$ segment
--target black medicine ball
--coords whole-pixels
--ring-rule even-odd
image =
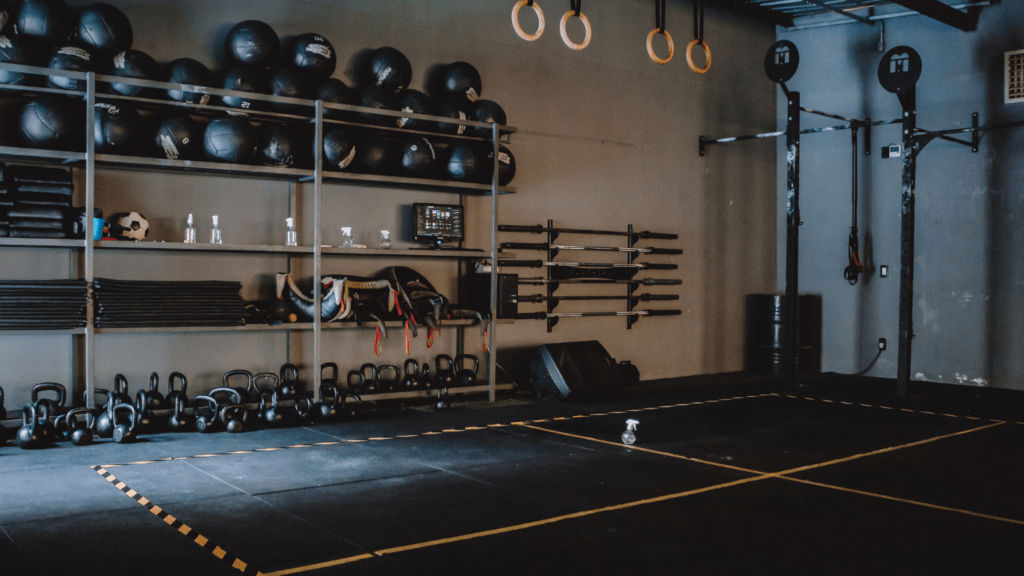
[[[313,85],[312,78],[306,73],[301,70],[281,66],[271,70],[269,77],[270,92],[273,96],[304,99],[310,99],[313,94]],[[312,110],[307,106],[288,104],[280,104],[274,103],[273,109],[283,112],[308,113]]]
[[[327,130],[323,141],[324,155],[327,162],[326,170],[344,170],[351,165],[356,155],[357,137],[352,127],[346,126],[332,126]]]
[[[432,100],[425,94],[417,90],[409,89],[400,93],[397,98],[397,106],[400,111],[416,114],[433,115],[434,113]],[[396,118],[396,123],[399,128],[422,131],[429,130],[432,123],[425,120],[410,118]]]
[[[469,108],[469,103],[462,99],[449,97],[441,101],[435,110],[435,115],[460,120],[468,120],[470,115],[465,111]],[[465,124],[442,122],[438,122],[436,126],[437,131],[445,134],[462,135],[466,133],[467,127]]]
[[[240,164],[252,164],[255,158],[257,142],[255,130],[245,117],[227,115],[214,119],[206,128],[204,134],[204,149],[208,159]]]
[[[189,116],[183,113],[173,113],[161,121],[155,132],[155,143],[158,154],[168,159],[194,160],[200,158],[203,144],[203,128]]]
[[[357,105],[368,108],[380,110],[397,110],[397,105],[394,95],[390,92],[377,86],[371,84],[364,87],[360,90]],[[375,125],[388,126],[394,125],[397,118],[368,112],[363,112],[359,115],[362,122]]]
[[[394,159],[394,145],[377,132],[366,131],[359,139],[356,145],[356,151],[353,168],[360,172],[375,174],[386,174],[391,171]]]
[[[23,36],[9,35],[11,36],[0,36],[0,63],[6,63],[33,66],[38,66],[42,64],[42,57],[31,40]],[[14,85],[27,84],[37,77],[18,72],[0,70],[0,83]]]
[[[366,81],[393,93],[397,93],[408,87],[412,77],[412,67],[407,57],[395,48],[389,47],[384,47],[374,50],[370,55],[368,61],[368,68],[366,72]]]
[[[63,0],[21,0],[15,4],[11,17],[15,32],[19,35],[28,36],[45,44],[52,45],[66,41],[72,33],[75,21],[72,11]]]
[[[164,75],[168,83],[209,87],[213,84],[212,74],[206,66],[196,60],[188,58],[179,58],[167,64]],[[181,102],[204,105],[208,103],[210,96],[207,94],[179,89],[167,89],[168,98]]]
[[[49,68],[56,70],[83,72],[96,71],[96,61],[91,53],[83,46],[73,43],[65,43],[54,48],[49,63]],[[60,76],[50,76],[48,81],[51,86],[65,90],[86,91],[87,81],[83,79],[76,79]]]
[[[281,49],[280,39],[272,27],[262,21],[248,20],[235,25],[228,33],[225,42],[225,51],[229,59],[235,63],[256,68],[266,69],[276,63]]]
[[[108,55],[129,49],[133,42],[133,32],[131,24],[127,16],[119,9],[109,4],[98,3],[85,7],[79,15],[76,28],[78,39],[96,53]]]
[[[328,78],[321,83],[316,94],[316,98],[326,103],[332,103],[350,105],[358,105],[358,96],[355,90],[351,89],[341,80],[334,78]],[[325,108],[324,115],[329,118],[336,119],[348,118],[351,114],[346,111],[329,109]]]
[[[265,122],[256,129],[257,138],[256,157],[257,162],[268,166],[285,167],[292,166],[295,161],[297,133],[290,125],[276,122]]]
[[[325,37],[312,33],[305,33],[297,36],[292,40],[290,49],[285,58],[286,63],[315,76],[325,78],[331,76],[335,70],[337,63],[337,56],[332,45]]]
[[[498,182],[499,186],[507,186],[514,178],[516,171],[516,164],[515,159],[510,150],[503,145],[499,145],[498,166]],[[492,180],[494,157],[492,147],[488,146],[484,153],[481,168],[480,182],[489,184]]]
[[[444,173],[452,179],[460,181],[475,181],[480,180],[479,172],[487,168],[481,166],[483,154],[477,145],[464,143],[456,143],[448,147],[442,157],[441,166]]]
[[[472,102],[480,98],[482,92],[481,79],[478,71],[468,63],[459,61],[449,64],[441,71],[441,89],[449,95],[464,98]]]
[[[433,145],[427,138],[420,136],[406,136],[400,143],[398,147],[399,153],[399,160],[398,165],[400,173],[405,176],[414,177],[425,177],[432,174],[437,165],[437,153]]]
[[[127,50],[114,55],[110,75],[122,77],[145,80],[155,80],[159,73],[159,67],[155,60],[147,54],[138,50]],[[114,92],[129,96],[148,97],[155,90],[124,83],[111,83],[110,87]]]
[[[120,104],[98,103],[95,107],[94,139],[96,152],[127,155],[131,155],[137,152],[138,146],[139,134],[142,124],[142,118],[133,108]]]
[[[269,93],[269,86],[265,73],[255,68],[246,66],[236,65],[225,72],[221,88],[227,90],[265,94]],[[267,102],[238,96],[220,96],[221,100],[225,106],[246,109],[257,109]]]
[[[507,117],[505,111],[496,102],[481,99],[474,102],[471,106],[470,119],[479,122],[491,124],[496,123],[500,125],[507,125]],[[483,138],[492,138],[492,128],[471,127],[469,131],[471,135],[477,136]]]
[[[24,145],[29,147],[59,150],[67,149],[72,145],[82,123],[75,112],[81,104],[53,96],[46,95],[35,98],[26,103],[21,109],[19,116],[20,137]]]

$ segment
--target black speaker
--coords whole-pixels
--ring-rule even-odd
[[[518,274],[497,274],[498,287],[497,294],[497,318],[514,318],[518,317]],[[466,305],[469,309],[487,314],[490,310],[490,273],[467,274],[466,282],[467,292]]]
[[[601,396],[624,387],[627,382],[621,375],[619,366],[603,346],[597,340],[589,341],[549,344],[540,346],[537,354],[531,363],[530,380],[537,395],[540,399],[563,401],[572,398]]]

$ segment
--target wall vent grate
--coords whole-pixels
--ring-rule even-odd
[[[1005,52],[1005,68],[1006,72],[1005,81],[1005,103],[1024,103],[1024,50]]]

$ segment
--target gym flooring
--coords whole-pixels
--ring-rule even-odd
[[[916,383],[905,397],[895,396],[895,381],[823,375],[786,388],[780,380],[701,378],[662,382],[610,398],[558,404],[533,401],[462,405],[443,412],[398,408],[364,411],[358,420],[238,434],[158,434],[130,446],[103,441],[91,447],[59,446],[36,451],[0,446],[0,575],[76,574],[143,575],[199,574],[328,575],[489,574],[990,574],[1016,572],[1024,560],[1024,499],[1019,496],[1024,477],[1024,393]],[[629,417],[640,421],[635,446],[625,446],[619,438]]]

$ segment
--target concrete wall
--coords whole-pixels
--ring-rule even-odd
[[[130,17],[135,31],[135,46],[162,62],[189,56],[217,68],[219,39],[236,22],[247,19],[266,20],[283,37],[314,30],[330,40],[340,56],[336,77],[353,84],[352,58],[362,50],[390,44],[408,55],[414,68],[412,87],[421,89],[432,65],[468,60],[482,72],[484,97],[499,102],[518,131],[510,146],[517,160],[516,194],[501,196],[500,223],[541,224],[550,218],[563,227],[649,230],[678,233],[681,240],[650,245],[682,247],[685,254],[651,261],[678,263],[679,271],[643,274],[684,279],[681,287],[652,287],[651,292],[679,292],[682,316],[644,319],[627,332],[625,319],[567,319],[548,334],[541,320],[498,326],[499,346],[534,346],[542,343],[599,339],[615,357],[638,363],[644,380],[742,369],[743,294],[770,291],[775,285],[775,151],[770,142],[714,150],[706,159],[697,156],[698,137],[770,130],[775,124],[775,92],[760,70],[764,52],[775,38],[772,26],[710,11],[705,36],[715,55],[711,72],[700,77],[686,67],[684,52],[691,24],[691,3],[669,2],[668,23],[678,42],[675,60],[658,67],[647,56],[643,42],[654,21],[648,0],[589,3],[584,8],[595,29],[591,46],[577,53],[564,46],[556,28],[562,7],[547,6],[548,31],[532,44],[515,36],[509,17],[513,2],[439,0],[377,1],[222,0],[202,1],[110,0]],[[189,175],[99,170],[96,203],[109,213],[135,209],[150,217],[153,240],[180,241],[186,213],[196,213],[201,241],[207,237],[210,214],[220,215],[226,243],[282,243],[284,219],[292,196],[299,210],[300,244],[311,243],[311,185]],[[187,373],[201,390],[217,384],[220,374],[231,368],[274,371],[288,358],[309,369],[312,341],[308,333],[157,334],[97,335],[97,386],[108,385],[117,371],[127,374],[133,390],[155,369],[164,377],[173,369]],[[273,273],[290,267],[301,276],[311,275],[311,258],[258,255],[200,255],[116,251],[97,254],[96,275],[127,279],[178,278],[241,280],[246,298],[271,293]],[[404,230],[403,206],[420,201],[458,203],[458,194],[334,185],[325,186],[325,243],[340,244],[338,225],[354,225],[357,242],[373,243],[379,229]],[[69,337],[5,337],[0,356],[2,385],[11,390],[45,378],[68,382],[65,358],[75,346]],[[325,331],[325,360],[335,360],[345,370],[368,361],[402,364],[402,334],[391,334],[381,358],[372,355],[372,330]],[[444,293],[455,293],[456,262],[344,257],[325,258],[325,273],[369,274],[391,264],[420,268]],[[2,249],[5,277],[64,275],[75,259],[60,251]],[[469,247],[489,248],[490,199],[467,197]],[[414,359],[454,352],[454,330],[445,330],[432,350],[425,350],[423,334],[412,343]],[[592,306],[568,303],[560,311],[625,309],[621,302]],[[584,244],[613,244],[612,237],[562,236],[563,241]],[[466,352],[480,351],[480,336],[468,329]],[[503,234],[498,241],[540,241],[540,236]],[[564,259],[601,260],[602,253],[565,254]],[[623,290],[571,290],[564,293],[617,294]],[[395,245],[396,250],[413,246],[406,234]],[[524,10],[523,25],[530,29],[530,16]],[[523,310],[542,310],[541,305],[523,305]]]
[[[926,146],[917,163],[915,293],[912,375],[928,381],[1024,389],[1024,285],[1021,216],[1024,211],[1021,178],[1024,131],[1017,129],[983,132],[979,154],[957,144],[935,140]],[[861,253],[869,274],[853,287],[843,279],[850,222],[851,143],[849,131],[807,135],[802,140],[801,291],[822,294],[824,302],[824,370],[858,373],[876,354],[878,337],[888,338],[889,346],[869,374],[896,377],[899,284],[901,160],[880,158],[881,145],[901,142],[899,126],[873,128],[871,157],[859,156]],[[982,125],[1024,119],[1024,104],[1003,104],[1003,52],[1024,48],[1024,7],[1017,2],[1005,2],[983,9],[977,32],[965,33],[920,16],[890,20],[885,29],[886,50],[902,44],[914,48],[923,58],[923,73],[917,86],[918,126],[934,130],[971,126],[971,114],[978,111]],[[896,96],[884,91],[877,81],[879,26],[853,25],[778,33],[798,45],[801,55],[800,69],[788,87],[801,93],[802,105],[852,118],[897,119],[902,111]],[[780,218],[778,232],[779,287],[784,289],[785,221]],[[779,147],[779,212],[785,213],[785,156]],[[839,122],[804,114],[804,128],[835,124]],[[881,264],[890,265],[890,278],[879,278],[878,270]],[[780,127],[785,125],[785,100],[779,99]]]

